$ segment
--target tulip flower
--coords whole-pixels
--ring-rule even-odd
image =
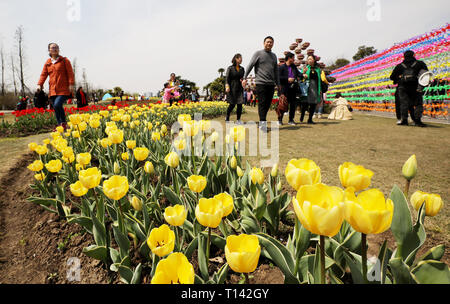
[[[193,176],[188,177],[187,179],[188,185],[191,191],[198,193],[202,192],[205,188],[207,184],[206,178],[203,176],[191,175]]]
[[[112,144],[120,144],[123,140],[123,131],[121,130],[114,130],[109,133],[108,137]]]
[[[44,155],[48,153],[48,149],[46,145],[37,145],[34,151],[38,154],[40,155]]]
[[[245,138],[245,128],[242,126],[234,126],[230,131],[230,137],[235,143],[243,141]]]
[[[434,216],[438,214],[441,209],[443,205],[443,201],[440,195],[428,193],[420,191],[416,191],[411,197],[411,203],[414,208],[418,211],[424,202],[425,204],[425,214],[428,216]]]
[[[114,164],[114,168],[113,169],[115,175],[120,174],[121,170],[120,166],[116,161]]]
[[[159,257],[164,257],[170,253],[174,250],[175,242],[175,233],[165,224],[164,224],[158,228],[155,228],[151,230],[149,238],[147,239],[147,243],[152,252]]]
[[[300,159],[294,159],[290,160],[285,170],[285,175],[288,182],[294,189],[298,191],[301,186],[306,185],[310,185],[317,184],[321,182],[321,177],[320,168],[316,165],[314,161],[307,159],[304,158]]]
[[[52,160],[46,164],[45,165],[45,166],[49,172],[54,173],[58,173],[62,168],[62,164],[61,160],[57,159],[59,160]]]
[[[234,169],[232,170],[236,169],[237,165],[237,160],[235,156],[233,155],[230,160],[230,165],[231,169]]]
[[[36,160],[26,168],[28,168],[28,169],[34,172],[38,172],[42,170],[44,166],[43,162],[40,160]]]
[[[84,167],[85,166],[89,164],[90,164],[91,160],[91,154],[89,153],[80,153],[82,154],[77,154],[76,159],[79,164]]]
[[[28,149],[29,147],[30,151],[33,151],[34,152],[38,145],[37,143],[33,142],[32,142],[28,144]]]
[[[152,132],[151,139],[154,141],[159,141],[161,137],[159,132]]]
[[[186,208],[182,205],[178,204],[174,206],[170,206],[165,209],[164,216],[166,222],[173,226],[177,227],[183,225],[187,217],[187,212]]]
[[[87,193],[89,189],[84,187],[82,183],[79,181],[78,181],[75,183],[70,185],[70,190],[73,195],[77,197],[79,197],[83,196]]]
[[[123,176],[118,176],[116,175],[111,177],[103,182],[103,191],[107,197],[113,200],[119,200],[126,195],[129,189],[129,186],[127,178]]]
[[[127,152],[123,152],[121,155],[121,157],[123,161],[127,161],[129,158],[129,153]]]
[[[225,256],[228,264],[233,271],[243,273],[250,273],[254,271],[257,267],[261,251],[261,248],[257,236],[251,235],[242,234],[237,236],[233,235],[228,236],[226,240],[225,252]]]
[[[56,126],[56,131],[59,133],[63,133],[64,132],[64,128],[62,126],[58,126],[57,128]]]
[[[135,196],[133,196],[131,202],[132,207],[137,211],[141,211],[142,209],[142,200]]]
[[[331,237],[337,234],[341,227],[345,214],[344,193],[342,189],[325,185],[321,184],[305,185],[300,187],[296,196],[292,200],[295,212],[299,220],[304,227],[312,233],[319,235],[321,276],[321,283],[325,285],[325,236]]]
[[[126,140],[126,144],[127,148],[132,150],[133,149],[136,147],[136,141],[134,140],[128,140],[127,142]]]
[[[404,164],[402,168],[402,173],[405,179],[409,181],[413,179],[416,175],[417,171],[417,163],[416,156],[414,155],[412,155]]]
[[[197,135],[200,130],[200,128],[199,123],[198,123],[195,121],[184,121],[183,126],[183,130],[185,135],[191,137],[195,137],[193,136]]]
[[[112,145],[112,143],[109,138],[105,138],[101,139],[101,146],[106,149],[107,147]]]
[[[229,215],[233,210],[234,205],[233,203],[233,199],[231,195],[227,193],[221,193],[219,194],[214,196],[214,198],[222,203],[222,208],[223,212],[222,217],[225,217]]]
[[[152,163],[153,162],[147,161],[144,166],[144,171],[148,174],[152,174],[154,171],[154,167]]]
[[[94,120],[90,120],[89,123],[90,127],[95,129],[99,127],[100,125],[100,121],[96,119]]]
[[[72,135],[73,138],[80,138],[80,132],[78,131],[72,131],[71,135]]]
[[[100,183],[102,175],[101,171],[96,167],[93,167],[88,169],[80,171],[79,174],[79,179],[85,188],[91,189],[97,187]]]
[[[357,231],[366,234],[378,234],[383,232],[390,228],[392,220],[394,207],[392,200],[390,199],[385,200],[383,193],[377,189],[372,189],[361,192],[357,197],[352,188],[345,190],[345,220]]]
[[[133,151],[134,156],[137,161],[142,161],[146,159],[147,158],[149,154],[149,150],[147,148],[143,147],[138,147],[140,148],[135,148]]]
[[[49,145],[50,143],[50,139],[44,139],[43,142],[44,145]]]
[[[46,176],[45,174],[41,172],[41,173],[36,174],[35,173],[34,178],[39,181],[43,181],[44,180]]]
[[[278,176],[278,164],[275,164],[272,168],[271,172],[271,176],[274,178]]]
[[[353,187],[356,192],[363,190],[369,187],[371,183],[371,179],[374,173],[370,170],[366,169],[362,166],[354,164],[350,162],[346,162],[339,166],[339,176],[342,186],[345,188]]]
[[[244,174],[243,170],[238,166],[237,166],[236,170],[238,177],[242,177]]]
[[[164,160],[167,165],[172,168],[174,168],[178,167],[179,163],[179,157],[177,153],[175,152],[169,152],[171,153],[167,154]]]
[[[213,228],[217,228],[222,220],[223,214],[223,207],[222,202],[214,198],[207,199],[205,198],[201,198],[195,210],[195,214],[197,219],[200,224],[206,227]]]
[[[195,279],[195,274],[193,266],[189,262],[185,255],[182,253],[177,252],[171,254],[165,259],[161,260],[156,267],[155,273],[151,280],[151,284],[193,284]]]
[[[264,183],[264,175],[261,169],[259,168],[253,168],[250,172],[250,176],[253,184],[260,184],[260,185]]]
[[[179,139],[181,140],[175,140],[174,142],[174,146],[177,150],[181,151],[185,149],[186,147],[186,141],[183,139]]]

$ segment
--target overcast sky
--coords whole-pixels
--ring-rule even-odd
[[[77,0],[0,0],[0,43],[8,53],[12,50],[14,33],[18,25],[23,25],[25,30],[26,62],[26,83],[31,88],[35,87],[44,62],[48,58],[47,47],[48,42],[57,42],[60,46],[62,55],[70,59],[77,58],[81,79],[81,69],[85,67],[89,82],[98,87],[109,88],[120,86],[126,91],[142,93],[159,91],[171,72],[197,83],[201,88],[218,76],[217,69],[229,67],[232,56],[238,52],[242,54],[244,68],[255,51],[262,48],[262,39],[269,34],[275,38],[274,51],[280,58],[297,37],[309,42],[324,63],[330,63],[340,57],[351,59],[360,45],[373,46],[380,51],[389,47],[393,44],[442,26],[449,22],[450,0],[419,1],[415,0],[320,0],[311,1],[293,0],[275,1],[253,0],[164,0],[80,0],[80,21],[72,21],[68,16],[76,6]],[[369,21],[368,12],[376,12],[376,2],[379,2],[380,21]],[[10,68],[6,75],[10,77]]]

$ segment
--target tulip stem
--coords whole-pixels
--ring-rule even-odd
[[[211,227],[208,227],[208,236],[207,245],[206,254],[207,266],[209,269],[209,264],[210,250],[211,234]]]
[[[97,218],[103,223],[102,217],[103,218],[101,213],[100,206],[95,188],[91,189],[93,190],[94,196],[96,202],[97,210]]]
[[[325,237],[322,235],[320,235],[320,257],[321,275],[321,284],[325,284]]]
[[[405,188],[404,195],[405,193],[405,197],[409,197],[408,196],[410,185],[410,180],[406,180]]]
[[[244,273],[245,279],[244,285],[245,284],[250,284],[249,278],[249,274],[248,273]]]
[[[368,283],[367,278],[367,235],[363,233],[361,233],[361,238],[362,248],[361,246],[362,254],[362,270],[363,278],[365,283]]]

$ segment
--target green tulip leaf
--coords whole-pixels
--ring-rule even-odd
[[[88,232],[92,234],[93,223],[91,218],[90,217],[82,216],[77,216],[70,218],[68,221],[68,223],[74,223],[78,224],[84,228]]]
[[[445,252],[445,245],[441,244],[441,245],[436,246],[427,251],[419,260],[419,261],[432,260],[440,261],[443,256]]]
[[[133,272],[130,268],[126,266],[121,265],[118,267],[118,271],[120,275],[120,280],[125,283],[128,284],[130,284],[133,278]]]
[[[425,216],[425,204],[422,204],[419,210],[417,223],[414,226],[412,230],[405,240],[405,241],[402,247],[402,252],[403,256],[407,256],[404,262],[410,266],[414,263],[415,257],[417,252],[424,243],[426,238],[426,234],[425,229],[423,223]]]
[[[136,267],[134,272],[130,283],[133,284],[139,284],[141,280],[142,265],[140,262],[137,267]]]
[[[394,204],[394,209],[392,221],[391,226],[391,230],[397,242],[398,246],[397,255],[398,255],[404,258],[407,256],[402,252],[402,247],[412,230],[412,223],[410,211],[408,205],[406,198],[403,193],[398,186],[395,185],[392,190],[390,197]]]
[[[422,284],[450,284],[450,272],[449,267],[444,263],[439,261],[429,260],[419,262],[417,266],[411,271],[414,275],[418,282]]]
[[[114,263],[119,263],[120,265],[121,259],[119,252],[115,249],[113,248],[109,248],[110,255],[111,259],[113,262]]]
[[[178,204],[182,205],[182,201],[180,199],[178,195],[176,195],[174,191],[168,187],[167,186],[163,186],[163,191],[164,195],[172,205],[176,205]]]
[[[410,270],[407,264],[399,257],[390,260],[389,264],[391,271],[392,274],[394,278],[394,283],[397,284],[415,284],[416,282],[414,278],[411,274]]]
[[[208,263],[206,256],[206,246],[207,238],[206,238],[201,234],[199,234],[198,239],[198,252],[197,250],[198,256],[198,262],[200,271],[203,279],[205,280],[209,280]]]
[[[87,256],[95,259],[100,260],[104,262],[107,260],[107,251],[106,246],[90,245],[92,246],[90,246],[83,248],[82,252],[87,255]]]
[[[92,213],[91,218],[91,219],[93,223],[93,231],[94,239],[97,245],[102,246],[106,246],[106,231],[104,226]]]
[[[362,267],[361,256],[354,254],[350,252],[344,251],[344,257],[350,269],[352,278],[354,284],[364,284],[365,282],[362,272]]]
[[[127,256],[128,256],[130,247],[130,242],[127,236],[121,232],[119,230],[117,227],[113,226],[114,237],[116,242],[119,246],[120,251],[120,255],[123,259],[124,258]]]

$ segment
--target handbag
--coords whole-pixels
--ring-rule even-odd
[[[277,113],[279,117],[285,113],[283,112],[287,112],[288,110],[288,103],[287,98],[283,93],[279,98],[278,107],[277,105],[276,113]]]
[[[306,97],[308,92],[309,85],[309,81],[304,81],[299,83],[300,96]]]

